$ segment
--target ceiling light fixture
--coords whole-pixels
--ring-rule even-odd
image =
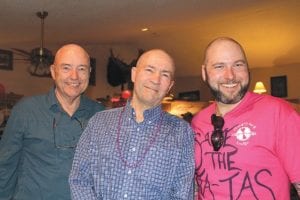
[[[20,55],[24,56],[25,58],[24,60],[30,61],[30,65],[28,69],[29,73],[33,76],[44,77],[49,77],[50,75],[50,65],[53,64],[54,56],[53,56],[51,51],[45,48],[44,47],[44,19],[48,16],[48,12],[45,11],[41,12],[37,12],[35,15],[41,19],[41,34],[40,47],[35,48],[30,51],[32,52],[28,52],[21,49],[13,48],[13,50],[17,52]]]
[[[34,54],[35,54],[35,62],[31,62],[31,66],[29,67],[29,71],[31,75],[43,77],[44,76],[49,76],[50,74],[50,65],[51,65],[53,61],[53,57],[51,52],[48,49],[44,48],[44,19],[48,16],[48,12],[44,11],[42,12],[37,12],[36,14],[41,20],[41,35],[40,48],[37,48],[32,51],[36,50],[35,51],[35,53],[31,52]]]
[[[148,31],[150,29],[146,28],[142,28],[141,31],[144,32]]]

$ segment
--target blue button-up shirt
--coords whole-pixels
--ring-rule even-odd
[[[73,199],[89,200],[98,199],[112,200],[129,199],[136,200],[140,199],[147,200],[193,199],[194,149],[194,143],[193,132],[189,125],[184,121],[161,110],[160,106],[144,111],[144,121],[140,123],[136,122],[134,109],[127,103],[126,107],[108,110],[98,113],[92,118],[82,136],[77,147],[69,180]]]
[[[38,200],[66,200],[71,199],[68,180],[76,145],[82,132],[90,117],[98,111],[105,109],[102,105],[87,98],[82,96],[79,108],[71,117],[63,110],[58,102],[52,89],[48,94],[25,98],[18,103],[13,109],[8,121],[2,140],[0,140],[0,200],[16,199],[29,200],[37,199]]]

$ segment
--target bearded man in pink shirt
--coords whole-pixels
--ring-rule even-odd
[[[248,63],[242,46],[236,41],[231,38],[217,38],[209,44],[206,50],[204,62],[202,66],[202,78],[209,86],[216,101],[208,107],[197,114],[192,121],[192,126],[196,134],[195,150],[196,176],[198,192],[198,199],[210,200],[215,199],[237,199],[241,200],[262,199],[266,200],[273,199],[285,200],[290,198],[290,182],[294,185],[300,197],[300,161],[299,157],[300,147],[300,116],[288,103],[281,99],[267,95],[256,94],[247,91],[249,86],[249,72]]]

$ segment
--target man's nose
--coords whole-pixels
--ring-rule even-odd
[[[74,79],[78,79],[78,73],[77,69],[72,69],[70,73],[71,73],[71,78]]]
[[[230,66],[229,66],[225,68],[225,70],[224,74],[225,78],[230,80],[234,79],[235,75],[233,68]]]
[[[160,84],[161,74],[158,72],[156,72],[152,74],[151,81],[156,84]]]

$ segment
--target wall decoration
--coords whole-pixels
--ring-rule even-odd
[[[4,50],[0,50],[0,69],[7,70],[13,70],[13,55],[12,51]]]
[[[199,101],[200,99],[200,91],[198,90],[194,90],[196,91],[192,91],[182,92],[178,93],[178,99],[181,100],[195,101]]]
[[[286,97],[288,96],[287,91],[287,77],[285,76],[277,76],[275,77],[271,77],[271,95],[277,97]]]

